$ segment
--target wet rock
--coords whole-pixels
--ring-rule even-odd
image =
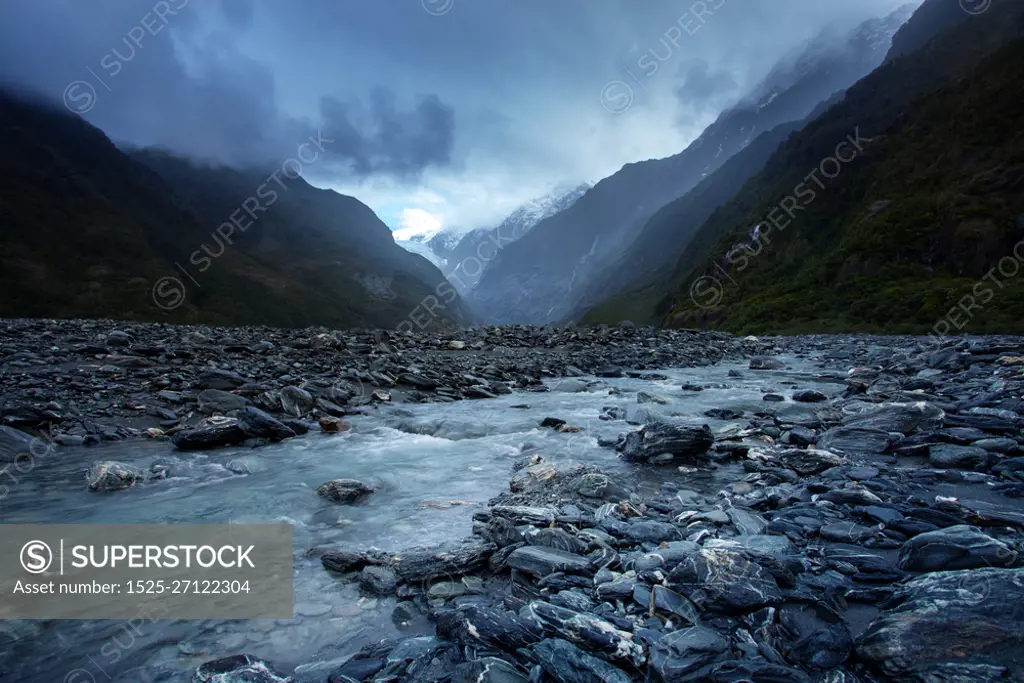
[[[321,557],[322,564],[327,569],[334,572],[343,573],[358,571],[370,563],[366,556],[358,552],[341,550],[324,553]]]
[[[809,450],[789,450],[778,455],[778,459],[783,466],[793,470],[802,475],[811,475],[820,473],[826,470],[844,464],[844,459],[828,451],[811,449]]]
[[[133,487],[144,479],[143,474],[122,463],[114,461],[103,461],[92,464],[87,474],[87,482],[89,490],[96,491],[116,491]]]
[[[559,528],[546,528],[544,529],[534,530],[524,535],[524,539],[529,545],[546,547],[580,555],[586,552],[589,547],[587,543]]]
[[[297,436],[295,430],[263,411],[257,408],[249,406],[235,412],[233,416],[238,420],[239,425],[246,434],[251,437],[267,439],[273,441],[278,441]]]
[[[337,479],[326,482],[316,489],[317,495],[332,502],[345,505],[354,503],[375,492],[375,488],[357,480],[349,479]]]
[[[573,643],[612,661],[622,661],[638,666],[643,660],[644,656],[642,647],[633,642],[632,634],[616,629],[611,623],[589,614],[577,612],[541,601],[535,601],[529,604],[529,614],[542,625],[548,633]]]
[[[582,476],[576,486],[576,491],[579,495],[590,498],[603,498],[611,485],[611,479],[606,475],[599,473],[587,473]]]
[[[760,356],[749,359],[749,369],[771,370],[778,369],[785,367],[784,363],[778,359]]]
[[[773,402],[780,403],[785,401],[785,397],[781,395],[772,393],[767,393],[762,396],[762,400],[765,402]]]
[[[670,541],[682,540],[683,535],[680,529],[669,523],[650,520],[644,520],[627,524],[624,528],[624,537],[636,542],[644,542],[659,543]]]
[[[744,412],[730,409],[718,408],[710,409],[704,412],[704,415],[713,419],[724,420],[735,420],[743,417]]]
[[[346,683],[357,682],[366,680],[380,672],[387,665],[390,653],[395,649],[396,643],[390,640],[384,640],[364,647],[328,676],[328,683]]]
[[[659,396],[648,393],[649,392],[640,391],[637,395],[637,402],[641,404],[652,403],[663,405],[667,404],[667,400]]]
[[[482,643],[506,651],[512,652],[540,641],[543,637],[540,625],[515,613],[480,605],[470,605],[461,609],[443,611],[437,615],[437,632],[439,636],[464,645],[477,646]]]
[[[194,427],[183,430],[171,436],[172,443],[180,450],[204,450],[240,444],[248,437],[237,418],[230,417],[212,417],[203,420]]]
[[[783,442],[800,447],[806,447],[815,443],[817,439],[817,434],[812,430],[802,426],[795,426],[783,435]]]
[[[555,572],[563,572],[579,574],[593,574],[593,568],[589,560],[585,557],[552,548],[537,546],[527,546],[514,550],[506,560],[506,566],[524,572],[537,578],[541,578]]]
[[[696,625],[699,620],[699,613],[695,605],[687,598],[663,586],[654,585],[651,592],[653,608],[656,612],[681,619],[687,624]]]
[[[215,389],[207,389],[200,392],[198,396],[198,405],[200,412],[207,414],[226,414],[232,411],[244,408],[248,403],[247,398],[228,392]]]
[[[687,557],[672,570],[669,576],[670,586],[678,592],[689,597],[700,607],[730,614],[742,614],[770,605],[776,605],[782,602],[782,595],[774,576],[761,566],[750,561],[742,553],[726,549],[709,549],[705,548]]]
[[[818,438],[817,445],[820,449],[844,455],[877,455],[882,454],[888,449],[892,442],[892,438],[888,432],[877,429],[861,427],[841,426],[827,430]]]
[[[729,642],[713,630],[700,626],[694,626],[667,634],[651,647],[649,666],[655,680],[667,683],[675,681],[694,681],[707,680],[713,664],[729,650]]]
[[[790,647],[788,655],[790,660],[809,669],[823,671],[833,669],[843,664],[850,654],[853,644],[852,638],[846,626],[840,623],[827,628],[814,631],[801,638]]]
[[[918,429],[936,429],[941,427],[946,417],[945,413],[937,406],[924,402],[889,404],[881,408],[850,416],[843,420],[842,426],[909,434]]]
[[[815,403],[827,401],[829,397],[820,391],[812,390],[795,391],[792,395],[792,400],[796,402],[811,403]]]
[[[630,677],[620,669],[603,660],[593,657],[571,643],[561,639],[548,639],[540,642],[533,648],[532,653],[544,673],[560,683],[630,683]]]
[[[394,594],[398,584],[398,578],[394,571],[386,567],[374,566],[367,566],[360,571],[359,580],[360,586],[367,592],[374,595],[385,596]]]
[[[984,449],[970,446],[961,446],[949,444],[931,445],[929,455],[929,463],[936,468],[944,468],[987,471],[996,460],[996,456]]]
[[[811,679],[803,672],[797,669],[773,663],[763,660],[746,660],[742,661],[728,661],[714,665],[711,676],[707,679],[713,683],[811,683]],[[834,675],[830,675],[820,679],[820,683],[860,683],[859,679],[843,676],[841,671]]]
[[[984,678],[929,678],[933,672],[946,670],[977,674],[1003,668],[1011,656],[1024,648],[1024,569],[986,569],[934,572],[914,579],[900,588],[894,599],[899,605],[876,618],[856,641],[856,653],[862,660],[889,676],[932,681],[952,680],[957,681],[992,680]]]
[[[203,389],[210,389],[228,391],[237,389],[246,384],[248,380],[236,373],[230,371],[219,369],[202,371],[199,376],[199,386]]]
[[[301,418],[310,412],[314,406],[314,399],[310,393],[300,388],[292,386],[286,386],[281,390],[280,397],[282,407],[285,412],[297,418]]]
[[[319,425],[322,431],[326,433],[341,433],[349,430],[351,425],[337,417],[321,417],[319,420]]]
[[[828,540],[841,543],[859,543],[873,537],[877,534],[875,529],[851,522],[838,522],[836,523],[823,525],[819,530],[820,536]]]
[[[458,665],[451,677],[450,683],[528,683],[529,679],[512,664],[494,657],[485,657]]]
[[[266,662],[252,655],[246,654],[239,654],[201,664],[196,671],[194,679],[195,683],[289,683],[290,679],[277,672]]]
[[[920,534],[907,541],[900,550],[899,565],[903,570],[927,572],[976,569],[986,567],[1010,567],[1017,564],[1017,552],[1006,544],[982,532],[978,528],[965,525],[959,525]]]
[[[663,456],[669,456],[669,460],[686,458],[704,455],[714,443],[714,436],[707,425],[698,428],[662,423],[654,423],[644,426],[641,430],[628,433],[624,441],[616,447],[625,459],[632,462],[650,462]]]
[[[404,582],[421,582],[442,577],[454,577],[471,573],[486,565],[489,558],[497,549],[495,545],[477,538],[472,538],[431,547],[412,548],[393,555],[392,567]]]

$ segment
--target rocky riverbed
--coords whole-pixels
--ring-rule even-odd
[[[743,339],[713,333],[635,329],[551,330],[508,328],[408,336],[323,331],[226,330],[73,322],[11,321],[3,327],[4,449],[13,457],[40,428],[62,453],[90,452],[73,445],[140,437],[170,444],[185,458],[251,445],[256,453],[308,438],[301,431],[359,430],[382,416],[403,433],[443,434],[443,425],[424,422],[416,404],[463,399],[499,409],[484,421],[522,412],[535,422],[529,438],[510,448],[508,488],[484,504],[468,506],[464,532],[435,545],[377,547],[356,529],[344,539],[316,539],[302,553],[316,564],[318,590],[357,595],[386,610],[397,636],[363,639],[357,651],[299,665],[262,657],[241,643],[212,649],[193,677],[198,681],[517,681],[606,682],[646,681],[799,682],[1024,680],[1024,339],[992,337],[948,340],[940,347],[920,339],[853,336]],[[94,463],[88,481],[98,496],[130,496],[164,474],[160,468],[107,459]],[[330,509],[355,510],[387,492],[362,479],[326,479],[316,492]],[[587,400],[597,418],[591,428],[567,399],[524,411],[543,397],[562,395]],[[560,440],[583,434],[594,443],[565,458]],[[718,375],[673,368],[726,364]],[[452,452],[473,441],[470,434],[443,447]]]
[[[323,329],[225,328],[88,321],[5,320],[0,322],[0,419],[5,426],[30,431],[45,431],[56,445],[82,445],[142,436],[173,437],[211,416],[233,416],[183,439],[186,447],[214,447],[251,438],[277,439],[296,435],[321,418],[340,418],[391,402],[420,402],[491,398],[518,389],[529,391],[542,388],[542,378],[581,376],[621,377],[625,371],[704,365],[755,353],[759,344],[718,333],[639,329],[626,325],[611,329],[558,330],[527,327],[501,327],[442,333],[341,332]],[[283,427],[250,410],[237,422],[237,410],[249,407],[284,419]]]

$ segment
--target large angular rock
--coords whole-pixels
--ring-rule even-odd
[[[232,411],[244,408],[248,403],[247,398],[232,393],[216,389],[207,389],[200,392],[198,396],[198,407],[200,411],[207,415],[216,414],[226,414]]]
[[[960,469],[978,471],[987,471],[999,458],[985,449],[969,446],[962,446],[950,444],[931,445],[929,452],[929,464],[940,469]]]
[[[464,646],[477,647],[482,643],[509,652],[515,652],[519,649],[539,642],[544,637],[541,625],[516,613],[480,605],[469,605],[462,609],[440,611],[437,615],[437,632],[439,636]]]
[[[897,432],[907,435],[918,429],[930,430],[942,427],[945,416],[944,411],[934,405],[922,401],[914,403],[898,403],[888,404],[883,407],[847,417],[842,422],[842,427],[855,427],[878,430],[885,432]]]
[[[956,681],[995,680],[997,673],[1024,650],[1024,568],[1004,569],[988,568],[930,573],[904,584],[894,596],[898,606],[876,618],[856,641],[856,652],[860,659],[889,676],[903,680]],[[959,672],[959,677],[935,676],[938,671]]]
[[[274,671],[268,663],[252,655],[244,654],[239,654],[207,662],[198,667],[193,680],[197,683],[289,683],[290,679]]]
[[[554,572],[564,572],[576,574],[592,574],[594,570],[590,561],[585,557],[552,548],[536,546],[526,546],[513,551],[505,561],[507,566],[539,578],[546,576]]]
[[[349,479],[337,479],[326,482],[316,489],[316,494],[326,499],[339,504],[352,504],[373,493],[376,489],[357,480]]]
[[[816,446],[820,449],[843,455],[872,455],[883,454],[892,445],[892,438],[889,432],[878,429],[855,426],[840,426],[828,430],[819,436]]]
[[[309,413],[313,408],[315,403],[314,399],[310,393],[300,388],[292,386],[285,386],[280,393],[280,398],[283,410],[287,413],[295,417],[302,417]]]
[[[88,488],[93,491],[112,491],[121,490],[133,487],[137,483],[145,479],[141,473],[122,463],[113,461],[103,461],[92,464],[87,474],[87,480]]]
[[[535,601],[529,604],[529,612],[548,632],[613,661],[622,661],[635,665],[641,664],[644,657],[643,648],[633,641],[633,634],[616,629],[612,624],[593,615],[578,612],[541,601]]]
[[[296,431],[260,409],[250,406],[237,411],[234,415],[238,420],[239,424],[246,434],[252,437],[277,441],[296,436]]]
[[[392,559],[392,567],[404,582],[421,582],[442,577],[455,577],[470,573],[485,565],[490,557],[498,549],[494,544],[477,538],[472,538],[431,547],[412,548],[396,554]]]
[[[245,378],[233,372],[220,369],[204,371],[199,375],[199,386],[203,389],[211,389],[227,391],[239,388],[249,382]]]
[[[840,465],[846,462],[840,457],[827,451],[821,450],[809,449],[807,450],[790,450],[779,454],[778,458],[783,466],[793,470],[802,475],[806,476],[820,473],[832,467]]]
[[[628,434],[623,442],[617,446],[624,459],[633,462],[670,461],[704,455],[714,443],[714,437],[709,426],[692,427],[656,422],[645,426],[640,430]]]
[[[398,578],[394,571],[386,567],[374,566],[368,566],[363,568],[359,576],[359,582],[361,587],[366,591],[374,595],[384,596],[393,595],[398,585]]]
[[[744,614],[767,606],[781,604],[782,595],[775,577],[762,566],[747,559],[744,553],[724,548],[704,549],[688,556],[673,569],[669,576],[670,585],[679,593],[689,597],[699,607],[728,614]]]
[[[227,417],[211,417],[202,421],[192,428],[183,430],[173,435],[171,439],[175,446],[182,450],[204,450],[239,444],[249,437],[242,428],[238,419]]]
[[[558,638],[543,640],[533,648],[532,653],[543,671],[554,680],[560,683],[629,683],[632,678],[620,669],[607,662],[587,654],[570,642]]]
[[[695,681],[710,680],[708,675],[717,660],[724,659],[729,649],[729,642],[715,631],[701,626],[694,626],[667,634],[652,646],[649,661],[650,670],[653,675],[652,680],[667,683],[678,681]]]
[[[920,534],[906,542],[900,550],[899,565],[903,570],[927,572],[995,567],[1012,567],[1017,563],[1018,555],[1016,551],[1004,543],[987,535],[977,528],[966,525],[958,525]]]

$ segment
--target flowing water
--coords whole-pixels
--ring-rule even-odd
[[[28,683],[189,680],[189,672],[203,661],[242,651],[265,658],[302,680],[325,680],[329,668],[366,642],[400,634],[389,618],[395,600],[367,598],[323,569],[319,559],[304,554],[312,547],[332,544],[395,550],[468,537],[472,514],[507,487],[511,467],[527,447],[557,464],[586,463],[628,474],[641,486],[656,487],[667,478],[682,478],[691,488],[714,492],[743,472],[736,467],[698,476],[671,468],[641,468],[622,462],[613,450],[598,447],[597,440],[639,427],[597,419],[605,406],[625,408],[631,420],[644,410],[680,423],[709,424],[717,431],[735,428],[746,421],[727,422],[703,416],[709,408],[729,408],[746,412],[811,413],[807,404],[763,402],[765,390],[788,395],[795,388],[814,388],[834,395],[841,387],[811,362],[788,357],[786,371],[752,371],[740,364],[662,371],[668,380],[580,378],[593,383],[588,391],[578,392],[580,380],[550,380],[547,392],[519,392],[489,400],[386,406],[371,415],[351,417],[352,430],[339,436],[314,433],[274,445],[223,449],[201,454],[176,452],[167,442],[146,442],[62,450],[39,466],[0,503],[4,523],[289,523],[295,536],[295,617],[289,620],[124,622],[120,621],[0,622],[0,679]],[[169,467],[172,477],[107,495],[87,491],[83,473],[91,461],[115,459],[146,470],[155,462]],[[313,494],[319,484],[334,478],[353,478],[375,485],[378,491],[358,506],[334,506]],[[579,433],[559,433],[538,425],[548,415],[582,428]],[[638,390],[663,397],[667,404],[638,403]],[[707,387],[699,393],[680,389],[683,383]]]

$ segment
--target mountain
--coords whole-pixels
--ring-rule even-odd
[[[587,182],[576,185],[559,184],[546,194],[528,201],[519,206],[495,228],[479,228],[467,232],[444,229],[431,234],[416,235],[407,240],[398,241],[399,245],[411,252],[421,254],[440,268],[459,292],[465,295],[474,287],[497,252],[524,236],[541,221],[569,208],[592,187]]]
[[[693,144],[676,156],[630,164],[597,185],[568,210],[541,222],[531,233],[499,254],[473,293],[473,306],[489,315],[488,322],[550,323],[573,319],[615,292],[663,267],[667,267],[699,223],[673,230],[668,244],[645,238],[636,249],[631,249],[653,216],[663,207],[685,195],[767,131],[780,134],[777,127],[806,118],[819,103],[856,81],[884,60],[893,35],[913,12],[910,4],[884,18],[866,22],[839,41],[829,32],[809,45],[803,52],[782,62],[742,103],[724,112]],[[731,175],[741,181],[743,172],[753,175],[760,167],[754,158],[748,167]]]
[[[445,261],[431,245],[430,242],[432,238],[426,235],[413,235],[410,239],[404,240],[395,240],[396,244],[407,251],[420,256],[426,259],[441,271],[444,267]]]
[[[795,135],[790,137],[736,196],[712,214],[679,259],[661,306],[668,326],[708,325],[741,332],[774,332],[878,330],[889,332],[1024,331],[1024,284],[1016,276],[1024,251],[1024,110],[1020,86],[1024,72],[1024,2],[994,0],[987,11],[958,22],[938,22],[932,39],[918,35],[919,50],[900,54],[848,90],[844,99]],[[862,140],[863,151],[820,187],[809,185],[808,171],[817,167],[852,133]],[[774,208],[813,187],[815,197],[789,217]],[[934,18],[947,0],[928,0],[918,11]],[[774,228],[765,221],[773,214]]]
[[[542,221],[572,207],[591,187],[589,183],[582,183],[574,186],[560,185],[547,194],[520,205],[494,229],[477,229],[467,233],[446,251],[446,265],[443,271],[460,292],[466,294],[476,286],[486,270],[500,251],[524,237]],[[443,249],[446,245],[439,244],[435,249]],[[434,238],[439,241],[443,238],[439,235]],[[469,296],[468,301],[473,302],[473,297]]]
[[[286,179],[279,172],[280,186],[268,180],[273,170],[246,171],[197,165],[158,151],[123,152],[99,130],[51,104],[8,92],[0,92],[0,279],[4,294],[0,301],[1,317],[107,317],[120,319],[290,326],[320,324],[338,327],[397,326],[423,299],[442,287],[449,304],[439,311],[435,324],[452,324],[467,315],[463,304],[435,267],[395,246],[387,227],[365,205],[350,197],[312,187],[301,178]],[[242,207],[257,208],[251,221]]]

